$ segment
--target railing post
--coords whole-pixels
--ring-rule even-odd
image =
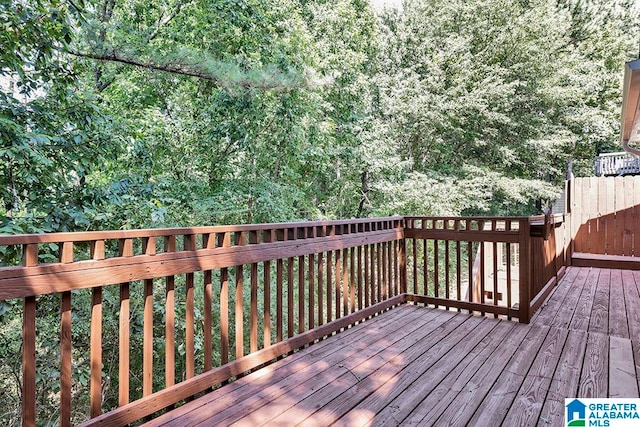
[[[520,323],[529,323],[530,319],[531,285],[532,276],[531,267],[532,266],[531,251],[530,223],[528,218],[519,220],[519,247],[520,252],[519,279],[519,312],[518,317]]]
[[[407,293],[408,284],[407,283],[407,259],[406,250],[405,227],[405,220],[403,217],[399,222],[399,227],[401,228],[401,232],[402,236],[399,242],[399,251],[398,256],[399,260],[398,265],[399,265],[400,287],[400,293],[403,294]]]

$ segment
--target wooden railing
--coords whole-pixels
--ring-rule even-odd
[[[527,323],[563,273],[563,267],[565,263],[564,246],[555,244],[558,240],[564,242],[564,231],[562,217],[541,217],[529,218],[481,218],[405,217],[405,232],[407,252],[408,300],[445,307],[519,319],[519,321]]]
[[[0,236],[0,254],[17,265],[0,266],[0,300],[22,314],[22,372],[15,387],[21,391],[23,425],[32,425],[44,417],[39,370],[47,368],[42,354],[57,334],[59,391],[46,394],[55,401],[60,424],[123,425],[148,417],[398,304],[411,302],[512,318],[526,323],[557,281],[559,257],[547,231],[555,229],[549,218],[526,218],[460,218],[390,217],[384,218],[321,222],[9,236]],[[59,298],[60,313],[45,311]],[[55,317],[55,326],[43,320]]]

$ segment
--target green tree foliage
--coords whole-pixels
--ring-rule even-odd
[[[468,213],[529,214],[535,198],[553,199],[553,185],[564,179],[568,157],[575,155],[581,165],[592,161],[595,149],[614,145],[617,129],[613,105],[619,104],[621,65],[630,56],[637,33],[630,4],[616,6],[619,14],[595,21],[596,12],[586,11],[585,1],[570,5],[548,0],[509,2],[487,0],[483,1],[405,1],[403,13],[387,13],[384,17],[384,53],[381,57],[380,88],[380,110],[393,138],[399,161],[405,162],[403,179],[393,178],[381,193],[406,194],[406,207],[401,199],[394,200],[401,212]],[[422,188],[433,188],[434,200],[417,201]],[[575,33],[582,29],[585,38],[579,42]],[[593,6],[601,13],[605,5],[601,2]],[[580,18],[589,22],[589,34]]]
[[[49,0],[0,0],[0,233],[40,232],[277,221],[396,214],[532,214],[536,198],[553,199],[571,158],[578,174],[591,174],[593,156],[601,151],[616,150],[623,62],[636,56],[640,37],[637,2],[630,0],[406,0],[401,9],[384,11],[377,16],[367,0]],[[10,424],[18,423],[20,301],[1,302],[0,307],[0,360],[17,361],[1,366],[0,378],[13,378],[1,384],[0,419]],[[54,421],[59,321],[57,297],[39,299],[39,390],[55,390],[38,396],[39,419]],[[74,293],[74,388],[86,388],[89,292]],[[105,317],[105,407],[115,406],[117,320]],[[116,312],[117,289],[105,289],[105,312]],[[141,327],[140,302],[132,302],[132,330]],[[0,247],[3,263],[18,263],[19,253]],[[162,305],[158,305],[156,325],[162,325]],[[132,356],[133,371],[139,372],[140,359]],[[52,246],[46,260],[56,257],[58,248]],[[132,378],[136,391],[140,378]],[[87,414],[73,414],[79,421]]]

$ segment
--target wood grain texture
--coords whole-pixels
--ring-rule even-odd
[[[600,273],[593,304],[589,327],[589,331],[597,332],[607,334],[608,330],[609,316],[609,298],[610,284],[611,270],[602,270]]]
[[[589,333],[587,343],[577,397],[591,398],[608,397],[609,337],[600,333]]]
[[[532,324],[513,357],[509,361],[492,385],[487,395],[482,401],[469,421],[469,425],[501,425],[518,393],[523,382],[545,339],[550,329],[544,326]]]
[[[568,330],[557,328],[552,328],[546,338],[534,362],[513,403],[504,420],[505,425],[514,425],[524,426],[537,424],[545,397],[547,394],[563,348],[568,335]]]

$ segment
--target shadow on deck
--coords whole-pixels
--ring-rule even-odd
[[[640,272],[572,267],[529,325],[410,305],[402,305],[285,358],[153,420],[148,425],[316,425],[491,425],[560,425],[564,415],[564,397],[638,397],[639,365],[634,365],[640,342]]]

